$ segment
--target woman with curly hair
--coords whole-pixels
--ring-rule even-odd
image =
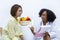
[[[56,40],[56,28],[55,30],[56,27],[54,23],[54,22],[56,18],[55,14],[53,14],[55,13],[48,9],[41,9],[39,13],[39,17],[43,20],[37,24],[38,28],[36,31],[37,32],[34,32],[34,28],[32,27],[30,28],[32,32],[35,36],[35,40]]]

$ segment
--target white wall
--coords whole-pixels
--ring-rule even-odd
[[[5,27],[10,17],[10,9],[12,5],[16,4],[20,4],[20,1],[18,0],[19,1],[15,0],[0,0],[0,27]]]
[[[0,0],[0,25],[1,27],[5,27],[5,26],[9,19],[10,15],[10,9],[12,5],[17,4],[21,5],[23,8],[23,12],[22,16],[29,16],[36,21],[37,21],[38,17],[38,15],[39,11],[43,8],[46,8],[51,10],[54,11],[57,17],[57,22],[60,23],[59,21],[60,19],[60,4],[59,6],[60,2],[59,0],[17,0],[19,1],[15,0],[7,0],[3,1],[5,0]]]
[[[51,10],[54,11],[57,17],[57,23],[60,24],[60,4],[59,6],[60,2],[59,0],[17,0],[19,1],[15,0],[4,0],[6,1],[2,0],[0,2],[0,27],[5,27],[5,26],[10,18],[10,9],[12,5],[16,4],[20,4],[23,8],[23,12],[22,16],[30,16],[33,20],[37,21],[38,17],[38,15],[39,11],[43,8],[46,8]]]
[[[59,6],[60,2],[59,0],[17,0],[19,1],[15,0],[0,0],[0,25],[1,27],[5,27],[5,26],[9,19],[10,13],[10,9],[12,5],[16,4],[20,4],[23,8],[23,12],[22,16],[29,16],[36,21],[38,21],[36,19],[38,18],[38,14],[39,12],[42,8],[46,8],[51,10],[54,11],[57,17],[58,22],[60,19],[60,15],[59,17],[60,13],[60,4]]]

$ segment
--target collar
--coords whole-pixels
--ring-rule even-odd
[[[17,17],[17,20],[13,17],[10,18],[13,20],[18,24],[19,22],[19,17]]]

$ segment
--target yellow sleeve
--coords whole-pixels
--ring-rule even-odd
[[[20,26],[16,27],[15,26],[16,34],[17,35],[23,35],[23,32]],[[18,24],[20,20],[20,17],[16,18],[18,19]]]
[[[18,36],[23,35],[23,32],[20,26],[16,26],[18,27],[15,27],[16,34],[14,35],[20,35]]]
[[[20,29],[20,25],[19,27],[17,23],[16,25],[16,21],[10,21],[7,26],[7,29],[9,38],[13,38],[17,35],[18,36],[23,35],[23,32],[21,28]]]
[[[11,38],[15,37],[15,32],[14,27],[17,25],[13,22],[15,21],[9,21],[8,26],[7,24],[7,29],[9,38]]]

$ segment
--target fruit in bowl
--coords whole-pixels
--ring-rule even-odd
[[[20,25],[25,26],[29,25],[31,21],[32,20],[28,17],[24,17],[20,18],[20,23],[19,21]]]

